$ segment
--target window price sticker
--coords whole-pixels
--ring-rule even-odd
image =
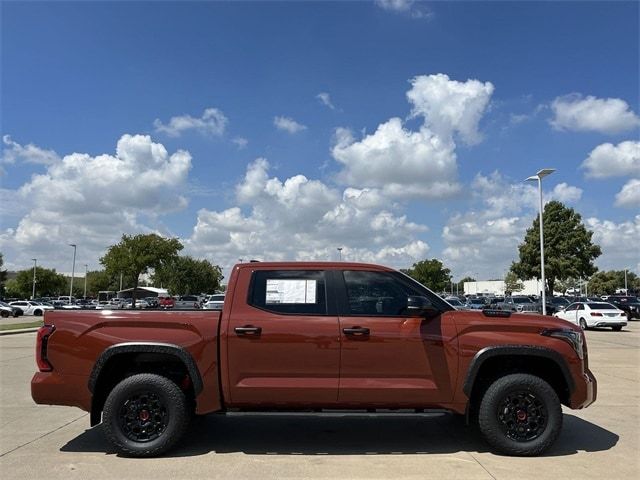
[[[266,284],[266,295],[265,304],[316,304],[316,292],[317,280],[297,280],[267,279]]]

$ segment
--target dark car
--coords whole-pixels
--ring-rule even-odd
[[[609,296],[607,301],[625,312],[629,320],[636,318],[640,319],[640,301],[637,297],[629,296]]]
[[[16,306],[9,305],[8,303],[0,301],[0,306],[11,309],[13,318],[14,317],[18,317],[22,315],[24,313],[22,309]]]
[[[503,310],[511,311],[516,312],[538,312],[538,304],[534,303],[529,297],[525,296],[512,296],[510,297],[505,297],[504,301],[496,305],[496,308]]]

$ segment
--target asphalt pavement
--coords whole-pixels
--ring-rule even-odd
[[[640,477],[640,323],[633,322],[621,332],[603,330],[587,332],[591,367],[599,382],[598,401],[581,412],[564,409],[564,428],[555,446],[545,456],[533,458],[512,458],[491,453],[475,431],[449,415],[394,417],[323,417],[310,415],[228,416],[212,415],[196,420],[180,446],[164,457],[152,459],[131,459],[117,456],[104,439],[100,427],[89,428],[89,415],[75,408],[37,405],[30,399],[29,382],[35,368],[34,351],[35,333],[29,333],[0,337],[0,476],[3,480],[20,479],[210,479],[425,479],[628,479]]]

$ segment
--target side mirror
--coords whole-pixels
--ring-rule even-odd
[[[408,313],[413,316],[426,316],[437,312],[437,311],[428,298],[421,296],[408,296],[407,301],[407,306],[406,308]]]

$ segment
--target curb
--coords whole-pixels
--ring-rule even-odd
[[[38,331],[39,327],[31,327],[29,328],[18,329],[4,330],[0,331],[0,336],[7,335],[36,332]]]

